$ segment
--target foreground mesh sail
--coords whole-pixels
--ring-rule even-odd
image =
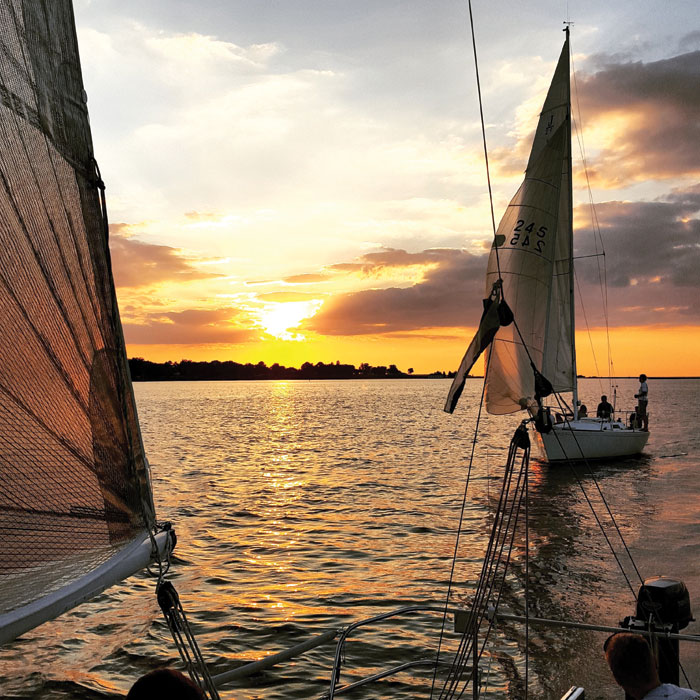
[[[0,0],[0,349],[0,615],[23,606],[77,579],[116,555],[154,524],[153,506],[130,383],[110,269],[105,220],[93,157],[72,9],[69,0]]]
[[[489,413],[504,414],[517,411],[534,398],[534,377],[530,362],[551,382],[555,390],[561,392],[574,390],[574,377],[571,289],[572,226],[571,221],[571,129],[569,111],[569,44],[567,36],[538,124],[524,180],[501,219],[489,259],[485,289],[487,295],[500,276],[503,282],[503,297],[513,312],[516,324],[500,328],[487,354],[486,404]]]

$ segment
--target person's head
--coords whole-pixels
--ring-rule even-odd
[[[127,700],[205,700],[205,696],[199,687],[183,674],[173,669],[165,668],[147,673],[136,681],[127,695]]]
[[[647,376],[644,374],[640,374],[639,379],[640,382],[643,382],[647,380]]]
[[[602,395],[601,398],[601,402],[607,402],[607,397],[606,395]]]
[[[606,641],[604,648],[606,659],[616,682],[624,689],[626,693],[636,699],[642,698],[651,690],[658,687],[660,683],[655,661],[650,645],[642,635],[631,633],[618,633],[613,635]]]

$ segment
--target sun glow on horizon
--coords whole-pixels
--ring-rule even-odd
[[[306,338],[302,334],[290,332],[298,327],[302,320],[313,317],[323,304],[322,300],[314,299],[306,301],[282,302],[267,302],[260,315],[260,322],[266,333],[278,339],[285,340],[301,341]]]

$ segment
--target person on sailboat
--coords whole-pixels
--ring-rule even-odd
[[[601,401],[598,405],[596,414],[598,418],[606,419],[610,419],[612,415],[613,411],[613,406],[609,403],[606,395],[601,395]]]
[[[635,700],[660,700],[664,698],[671,700],[682,700],[688,698],[700,698],[699,694],[691,689],[684,689],[672,684],[661,683],[652,650],[647,640],[642,635],[627,632],[613,634],[605,643],[604,648],[605,656],[615,680],[624,690],[627,695]]]
[[[647,412],[648,396],[647,376],[644,374],[640,374],[639,378],[640,386],[638,392],[635,396],[638,400],[637,414],[640,419],[641,417],[642,425],[642,430],[648,431],[648,416]]]

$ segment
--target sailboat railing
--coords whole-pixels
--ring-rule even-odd
[[[405,663],[344,686],[338,687],[344,645],[349,636],[357,629],[371,624],[381,622],[391,618],[415,612],[447,614],[456,614],[459,609],[427,604],[420,604],[407,606],[361,620],[351,624],[342,630],[336,646],[336,651],[333,666],[329,691],[324,697],[331,700],[337,695],[359,686],[382,679],[413,667],[422,666],[435,666],[435,659],[423,659]]]
[[[331,700],[337,695],[341,695],[361,686],[378,681],[407,670],[420,667],[434,667],[436,663],[435,658],[410,661],[374,674],[342,686],[338,686],[344,643],[353,632],[362,627],[413,612],[446,613],[454,616],[454,631],[459,633],[464,631],[466,622],[472,613],[469,608],[448,608],[427,604],[404,607],[355,622],[340,631],[332,672],[330,690],[320,700]],[[583,631],[591,631],[612,634],[623,632],[630,632],[661,639],[694,642],[700,642],[700,635],[683,634],[664,629],[647,629],[602,625],[574,621],[518,615],[496,611],[492,606],[488,612],[488,618],[493,622],[512,622],[544,627],[577,629]],[[438,666],[450,666],[448,662],[438,662]]]
[[[653,630],[622,627],[616,627],[564,620],[521,616],[507,613],[492,612],[490,613],[495,621],[502,621],[517,622],[549,627],[559,627],[601,632],[612,634],[623,632],[627,632],[671,640],[700,642],[700,635],[674,633],[664,629]]]
[[[258,660],[212,676],[213,683],[218,688],[237,680],[253,675],[285,661],[290,660],[306,652],[330,642],[340,633],[341,629],[329,629],[322,633],[280,652],[270,655]]]

